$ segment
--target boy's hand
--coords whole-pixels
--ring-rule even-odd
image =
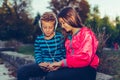
[[[49,71],[48,65],[49,67],[50,63],[44,62],[39,64],[40,68],[44,70],[45,71]]]

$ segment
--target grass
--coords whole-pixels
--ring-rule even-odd
[[[25,54],[28,55],[34,55],[34,46],[32,45],[25,45],[27,46],[23,46],[19,47],[18,52],[19,53]]]

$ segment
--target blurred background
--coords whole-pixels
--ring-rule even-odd
[[[24,54],[29,54],[33,56],[34,54],[34,48],[33,44],[36,37],[36,36],[41,34],[41,31],[39,27],[38,22],[42,14],[47,11],[51,11],[55,13],[57,15],[60,11],[63,8],[69,6],[74,7],[78,13],[81,17],[82,18],[82,22],[88,27],[92,29],[95,33],[99,41],[99,45],[97,53],[100,58],[100,65],[98,69],[99,72],[101,72],[114,76],[115,80],[120,80],[120,58],[119,60],[120,54],[120,46],[119,48],[120,42],[120,4],[119,6],[120,0],[0,0],[0,47],[14,47],[17,52]],[[60,27],[56,30],[60,31]],[[2,44],[4,43],[5,45],[3,46]]]

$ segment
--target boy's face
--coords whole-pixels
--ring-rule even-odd
[[[46,37],[50,37],[53,36],[54,32],[54,27],[55,21],[41,21],[42,23],[42,30]]]

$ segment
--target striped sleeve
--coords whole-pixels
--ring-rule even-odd
[[[35,54],[34,55],[36,63],[38,63],[42,62],[42,56],[41,52],[42,52],[40,48],[40,37],[38,36],[35,41],[34,46],[34,52]]]

